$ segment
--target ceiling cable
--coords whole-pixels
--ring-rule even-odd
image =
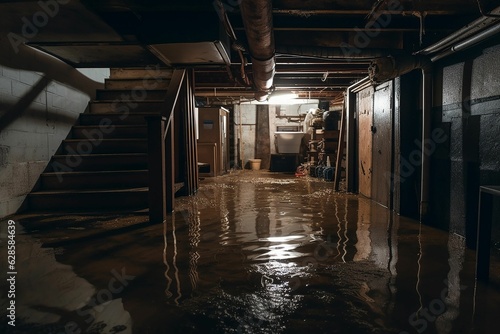
[[[323,82],[325,82],[327,80],[329,73],[329,71],[326,71],[323,75],[322,79],[320,80]]]
[[[476,0],[479,10],[482,16],[487,17],[496,18],[500,18],[500,15],[493,14],[489,13],[484,13],[481,2],[481,0]]]

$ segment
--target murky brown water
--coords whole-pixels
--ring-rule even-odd
[[[18,302],[19,332],[48,333],[142,333],[471,333],[497,333],[496,323],[500,308],[500,285],[494,280],[490,285],[481,284],[476,288],[474,282],[474,252],[467,250],[463,239],[400,217],[368,200],[353,195],[333,193],[331,183],[277,174],[246,172],[203,181],[198,196],[177,199],[177,212],[163,225],[150,226],[112,236],[72,244],[59,248],[41,248],[35,237],[29,234],[18,237],[20,257],[18,280]],[[493,269],[494,279],[500,271]]]

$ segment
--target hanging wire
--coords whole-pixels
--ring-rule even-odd
[[[481,0],[476,0],[479,10],[482,16],[486,17],[499,18],[500,18],[500,15],[493,14],[489,13],[484,13],[481,2]]]
[[[328,78],[329,74],[329,71],[326,71],[323,75],[323,76],[321,80],[323,82],[325,82]]]

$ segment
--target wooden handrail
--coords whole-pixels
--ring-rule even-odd
[[[182,87],[182,84],[186,75],[186,69],[175,69],[173,73],[172,78],[170,81],[165,102],[165,105],[161,112],[161,116],[166,117],[167,121],[166,128],[167,130],[170,126],[175,107],[177,103],[178,97]]]

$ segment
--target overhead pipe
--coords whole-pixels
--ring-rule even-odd
[[[430,177],[430,157],[426,151],[426,143],[432,142],[431,135],[431,119],[432,97],[433,67],[432,62],[428,57],[422,56],[407,56],[405,57],[389,57],[378,59],[373,61],[369,68],[369,76],[374,83],[379,83],[390,80],[403,75],[417,69],[421,69],[422,73],[422,134],[421,157],[421,189],[419,210],[421,222],[427,220],[429,211]]]
[[[389,56],[391,54],[395,54],[393,50],[391,53],[386,49],[360,49],[353,47],[329,47],[307,46],[297,46],[283,45],[276,47],[276,53],[280,55],[296,56],[323,59],[342,59],[346,61],[357,60],[371,60],[376,58]]]
[[[493,10],[489,14],[493,16],[483,16],[469,24],[449,35],[445,38],[436,43],[425,48],[417,52],[417,54],[422,54],[426,55],[439,52],[444,49],[447,48],[461,40],[465,39],[477,33],[493,24],[494,24],[500,20],[496,15],[500,14],[500,7],[498,7]]]
[[[424,56],[412,56],[406,55],[404,56],[392,56],[380,58],[373,60],[368,69],[369,76],[373,83],[378,84],[399,77],[416,69],[430,68],[432,64],[429,58]]]
[[[430,59],[434,62],[452,54],[466,49],[474,45],[479,43],[488,38],[496,34],[500,33],[500,23],[485,30],[462,41],[452,46],[446,51],[438,54]]]
[[[242,0],[240,6],[245,32],[247,37],[249,50],[252,60],[253,81],[256,89],[255,98],[258,101],[265,101],[271,92],[273,85],[273,80],[275,72],[275,49],[272,14],[272,0]]]

